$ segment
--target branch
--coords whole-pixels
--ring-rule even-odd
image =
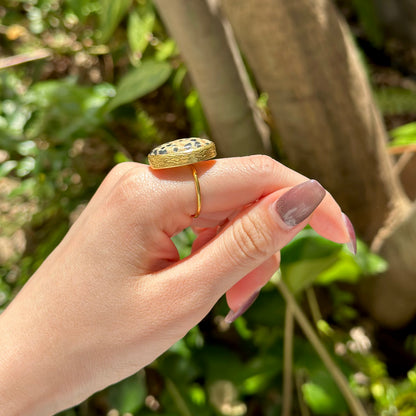
[[[416,203],[413,203],[412,207],[407,214],[398,224],[394,222],[381,230],[378,236],[373,243],[372,249],[388,262],[388,270],[380,275],[366,279],[362,282],[359,293],[362,303],[376,320],[386,326],[393,328],[401,327],[409,322],[416,315],[416,261],[414,249],[416,245]]]
[[[381,115],[376,105],[364,68],[348,27],[331,0],[314,1],[308,0],[287,1],[283,0],[221,0],[221,5],[233,28],[235,35],[259,86],[269,96],[268,105],[279,134],[279,144],[286,156],[288,165],[309,177],[316,178],[329,190],[351,219],[360,237],[369,243],[390,214],[392,206],[406,205],[407,201],[399,182],[393,171],[390,157],[386,149],[387,135]]]
[[[291,309],[294,316],[309,342],[310,342],[332,376],[335,382],[338,386],[348,405],[353,416],[367,416],[367,414],[359,399],[354,395],[343,373],[339,369],[321,342],[307,318],[297,303],[292,293],[291,293],[283,282],[281,278],[275,277],[272,280],[278,289],[287,303],[287,307]]]
[[[165,382],[167,390],[171,396],[172,399],[175,404],[180,415],[181,416],[192,416],[192,414],[187,405],[185,401],[181,395],[179,391],[175,385],[169,378],[165,378]]]
[[[202,105],[219,152],[223,156],[239,156],[258,153],[269,153],[269,134],[268,129],[256,110],[255,95],[251,87],[238,49],[227,24],[223,24],[214,7],[209,7],[207,0],[155,0],[156,5],[163,20],[171,34],[176,41],[201,99]]]
[[[293,349],[294,327],[294,316],[291,304],[287,303],[286,305],[284,335],[284,351],[283,355],[284,359],[283,378],[283,391],[282,416],[291,416],[292,412],[293,390]]]

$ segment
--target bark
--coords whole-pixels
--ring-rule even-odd
[[[299,0],[295,2],[283,0],[221,0],[222,8],[230,21],[240,46],[261,89],[269,94],[269,108],[280,137],[280,143],[291,167],[319,180],[336,198],[352,220],[360,237],[381,253],[390,264],[389,270],[381,277],[366,281],[364,305],[380,323],[390,326],[401,326],[414,316],[416,308],[410,299],[416,297],[416,258],[413,253],[416,242],[416,213],[403,191],[386,149],[387,134],[380,114],[375,104],[367,78],[347,27],[329,0]]]
[[[231,31],[220,18],[215,7],[208,4],[206,0],[154,0],[163,21],[177,43],[198,93],[213,137],[220,155],[225,156],[239,156],[258,153],[269,153],[270,146],[268,129],[256,110],[255,95],[251,87]]]
[[[369,312],[375,318],[385,326],[393,328],[401,327],[410,321],[416,314],[416,263],[414,250],[416,246],[416,204],[404,220],[384,239],[380,239],[378,247],[374,247],[379,254],[388,261],[388,268],[387,272],[375,277],[366,279],[362,285],[359,295],[362,304]]]
[[[402,155],[405,156],[409,156],[407,162],[400,171],[400,175],[401,181],[408,197],[412,200],[416,200],[416,152],[410,155]]]
[[[295,2],[282,0],[223,0],[221,4],[234,29],[236,37],[261,89],[268,93],[270,110],[279,134],[283,150],[291,167],[319,180],[337,199],[350,217],[360,236],[369,243],[394,209],[406,210],[406,202],[398,180],[393,173],[391,161],[385,147],[387,137],[381,116],[374,102],[370,88],[358,55],[347,28],[330,1],[299,0]]]

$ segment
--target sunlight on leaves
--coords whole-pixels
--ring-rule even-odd
[[[393,140],[388,144],[393,147],[396,146],[401,146],[405,145],[416,144],[416,122],[410,122],[412,123],[405,124],[394,129],[389,132]]]
[[[106,108],[106,112],[109,112],[122,105],[133,101],[145,95],[159,87],[168,79],[171,73],[172,69],[169,63],[152,60],[148,60],[141,63],[140,66],[129,71],[119,82],[116,89],[116,94],[112,100],[110,100]]]
[[[347,404],[330,376],[325,373],[316,373],[307,383],[303,384],[302,389],[304,399],[313,412],[319,415],[339,415],[348,410]]]
[[[101,3],[100,23],[100,27],[101,33],[100,40],[103,44],[108,41],[116,28],[126,13],[132,2],[132,0],[103,0]]]

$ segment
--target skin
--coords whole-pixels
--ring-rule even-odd
[[[340,244],[350,240],[339,206],[328,193],[310,218],[293,227],[287,226],[276,212],[275,202],[291,187],[308,179],[265,156],[251,156],[198,163],[197,167],[202,193],[202,213],[196,220],[192,216],[197,205],[193,180],[189,167],[155,171],[142,164],[126,163],[116,166],[105,179],[88,205],[61,243],[32,277],[0,317],[0,406],[6,415],[50,415],[81,402],[95,392],[134,373],[151,362],[182,337],[205,316],[225,292],[231,309],[236,310],[256,291],[263,286],[279,266],[279,252],[308,222],[319,234]],[[170,237],[191,225],[198,234],[191,256],[181,261]]]

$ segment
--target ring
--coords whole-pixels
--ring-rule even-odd
[[[201,200],[200,187],[196,167],[192,164],[202,161],[211,159],[216,156],[216,148],[214,143],[208,139],[194,138],[181,138],[161,145],[153,149],[148,156],[149,163],[152,169],[164,169],[190,165],[194,180],[197,199],[197,208],[193,217],[196,218],[199,216],[201,209]]]

